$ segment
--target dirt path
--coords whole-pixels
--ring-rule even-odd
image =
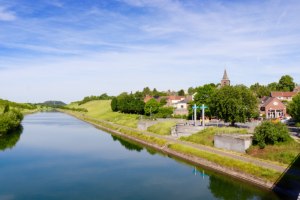
[[[111,124],[118,127],[142,133],[151,136],[160,138],[173,142],[181,144],[195,148],[201,150],[220,155],[228,157],[242,161],[251,163],[264,167],[276,170],[282,172],[283,172],[300,177],[300,171],[281,166],[276,165],[274,164],[261,161],[241,156],[232,154],[218,150],[198,145],[189,143],[165,136],[158,135],[143,131],[138,130],[120,125],[115,124],[111,122],[108,122],[89,117],[83,116],[83,117],[87,118],[104,123],[109,124]]]

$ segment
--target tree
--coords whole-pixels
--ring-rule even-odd
[[[136,110],[138,114],[143,114],[144,112],[145,102],[143,101],[139,98],[135,99],[136,106]]]
[[[150,91],[149,87],[145,87],[144,89],[143,87],[143,93],[142,91],[143,95],[143,99],[146,95],[151,95],[151,89]]]
[[[299,93],[293,97],[292,101],[287,108],[288,113],[293,117],[296,122],[300,122],[300,93]]]
[[[114,97],[111,102],[111,107],[114,112],[118,110],[118,101],[116,97]]]
[[[124,97],[128,96],[128,93],[126,92],[124,92],[120,94],[117,96],[118,101],[121,101],[119,100],[126,98]]]
[[[166,105],[167,101],[166,98],[161,98],[160,102],[160,106],[162,106]]]
[[[194,104],[195,102],[197,106],[202,106],[203,103],[206,107],[207,106],[209,107],[205,109],[205,115],[211,118],[212,116],[210,103],[210,99],[211,95],[215,92],[215,87],[214,87],[210,84],[206,84],[203,86],[201,86],[196,89],[196,93],[197,92],[194,97]],[[199,109],[197,109],[197,116],[198,114],[200,115],[201,110]]]
[[[255,133],[253,138],[253,142],[254,146],[255,144],[259,145],[261,149],[265,148],[265,146],[269,144],[272,145],[273,145],[280,142],[284,142],[290,139],[291,139],[289,132],[289,130],[286,125],[287,124],[281,123],[276,123],[269,121],[263,121],[261,125],[260,126],[256,126],[255,131]]]
[[[143,93],[138,91],[136,91],[134,95],[134,97],[139,98],[143,98]]]
[[[150,107],[151,109],[151,113],[154,114],[158,112],[159,110],[159,108],[160,104],[153,98],[152,98],[145,104],[144,111],[146,115],[150,115]]]
[[[268,87],[264,86],[262,86],[258,89],[257,94],[257,95],[260,99],[261,98],[265,96],[270,96],[270,92],[271,92]]]
[[[287,75],[284,76],[283,75],[279,81],[278,85],[278,89],[281,91],[289,92],[293,91],[295,87],[295,83],[293,82],[293,78],[291,76]]]
[[[278,84],[275,82],[271,83],[266,86],[268,87],[270,91],[278,91]]]
[[[208,84],[210,85],[214,88],[216,88],[216,85],[213,83]]]
[[[251,90],[255,92],[259,91],[258,90],[261,86],[260,87],[259,83],[255,83],[255,84],[250,86],[250,90]]]
[[[155,87],[153,90],[153,95],[154,95],[159,92],[157,90]]]
[[[190,95],[194,94],[195,90],[193,87],[189,87],[188,90],[188,94]]]
[[[185,94],[184,95],[184,90],[182,88],[179,92],[178,90],[178,96],[184,96]]]
[[[253,117],[257,117],[259,115],[258,104],[258,100],[256,96],[245,86],[240,85],[238,86],[224,86],[214,92],[211,96],[210,100],[211,112],[215,114],[216,113],[218,117],[226,122],[231,122],[232,127],[235,122],[241,122],[243,123]]]

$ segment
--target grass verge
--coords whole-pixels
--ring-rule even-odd
[[[232,127],[233,128],[223,127],[219,127],[221,128],[215,127],[209,127],[211,128],[207,128],[195,134],[189,135],[191,136],[185,137],[183,136],[178,139],[182,141],[187,141],[195,143],[213,147],[214,145],[214,136],[215,132],[235,133],[240,134],[248,134],[247,131],[247,129],[236,128]]]
[[[169,121],[165,121],[167,122],[163,122],[155,124],[147,128],[147,131],[150,132],[161,135],[170,135],[171,133],[171,127],[177,125],[175,124],[179,122]]]
[[[183,145],[176,143],[172,144],[169,144],[168,147],[174,150],[175,150],[192,155],[200,157],[217,164],[228,167],[237,171],[242,172],[256,176],[262,178],[267,181],[271,181],[274,182],[279,179],[282,173],[279,172],[271,169],[262,167],[251,163],[245,162],[230,158],[211,153]],[[292,178],[295,180],[296,176],[295,178]]]

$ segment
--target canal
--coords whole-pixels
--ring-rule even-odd
[[[50,111],[41,112],[25,116],[20,129],[10,134],[0,138],[0,178],[1,182],[0,193],[0,199],[8,200],[13,199],[91,199],[175,199],[197,199],[252,200],[283,199],[279,195],[250,184],[200,166],[194,166],[179,159],[171,157],[162,153],[111,134],[63,113]]]

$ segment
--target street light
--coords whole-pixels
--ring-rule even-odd
[[[151,108],[153,107],[150,107],[150,122],[151,120],[151,114],[152,116],[151,112]]]

